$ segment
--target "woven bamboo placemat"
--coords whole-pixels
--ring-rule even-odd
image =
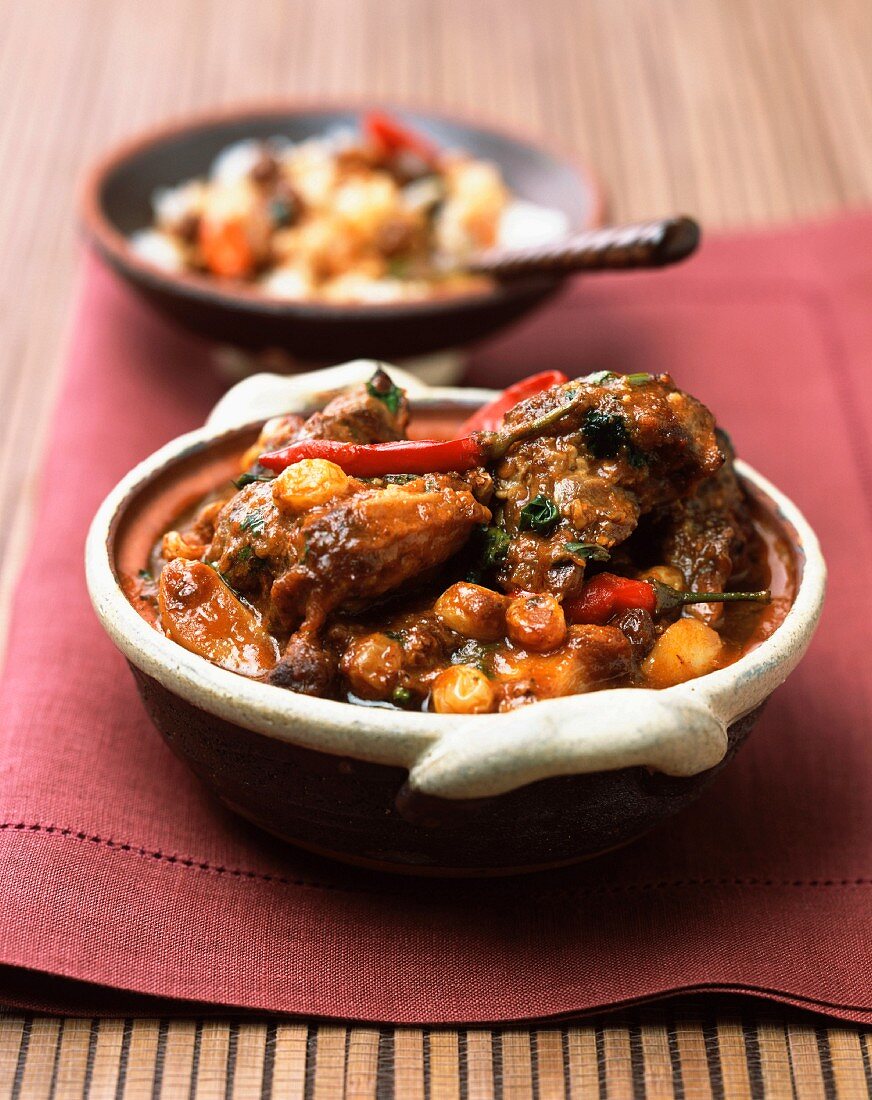
[[[686,209],[711,227],[786,220],[872,202],[872,5],[866,0],[543,0],[528,4],[506,0],[148,0],[0,0],[0,162],[4,167],[0,199],[0,423],[0,650],[12,585],[27,544],[36,477],[59,369],[75,254],[73,184],[95,153],[128,133],[172,114],[242,99],[303,96],[395,98],[486,117],[544,137],[591,163],[605,184],[615,220]],[[90,1019],[0,1015],[0,1097],[439,1097],[769,1097],[868,1096],[871,1088],[869,1034],[762,1005],[683,1002],[573,1027],[511,1030],[427,1031],[229,1020]]]
[[[741,1011],[722,999],[716,1002],[674,1002],[572,1026],[514,1029],[428,1030],[354,1027],[254,1020],[98,1019],[0,1016],[0,1094],[13,1097],[100,1098],[167,1100],[178,1097],[256,1097],[371,1100],[398,1097],[404,1100],[481,1100],[537,1097],[541,1100],[601,1098],[739,1100],[744,1097],[788,1098],[865,1097],[872,1091],[872,1036],[796,1013],[782,1013],[765,1005]]]

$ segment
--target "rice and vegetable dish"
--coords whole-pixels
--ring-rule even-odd
[[[293,143],[284,138],[242,141],[222,151],[206,176],[155,193],[153,225],[134,234],[132,243],[139,256],[165,270],[211,277],[228,285],[252,287],[271,297],[296,301],[378,304],[484,292],[493,285],[489,277],[463,269],[471,254],[497,246],[542,245],[566,235],[569,227],[564,213],[524,202],[512,194],[497,165],[456,150],[444,149],[385,114],[368,114],[358,130],[339,131]]]

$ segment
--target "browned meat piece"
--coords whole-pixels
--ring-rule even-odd
[[[573,409],[540,434],[512,446],[497,469],[496,497],[503,502],[501,522],[513,539],[497,575],[502,588],[570,594],[578,590],[583,575],[584,559],[566,549],[566,543],[593,543],[607,549],[625,540],[644,513],[685,496],[702,479],[715,473],[723,461],[715,437],[713,416],[700,402],[676,389],[667,374],[630,382],[623,376],[608,376],[596,382],[573,382],[544,392],[515,407],[505,418],[506,428],[517,428],[573,400]],[[522,510],[539,496],[554,504],[558,513],[549,527],[531,528]]]
[[[681,570],[688,588],[695,591],[724,591],[732,578],[734,587],[741,587],[743,578],[760,555],[760,540],[749,515],[744,494],[734,471],[734,452],[728,436],[718,431],[718,442],[727,459],[716,475],[702,482],[691,496],[669,507],[663,537],[663,561]],[[692,605],[687,610],[710,623],[718,622],[723,617],[724,604]]]
[[[385,371],[377,370],[370,382],[342,391],[322,409],[314,413],[306,420],[293,414],[276,417],[266,422],[255,445],[246,454],[243,466],[255,472],[264,472],[256,460],[260,454],[278,449],[298,439],[313,438],[368,444],[394,441],[404,439],[409,417],[408,403],[403,392],[394,386]]]
[[[219,515],[213,541],[206,556],[236,589],[257,599],[268,597],[278,625],[291,630],[306,618],[315,626],[332,607],[356,608],[443,563],[463,546],[474,527],[490,522],[490,513],[461,479],[447,475],[429,475],[401,485],[374,486],[355,479],[349,480],[348,493],[295,516],[281,510],[274,500],[271,482],[255,483],[240,491]]]
[[[564,646],[551,654],[532,654],[499,650],[494,659],[494,674],[501,698],[499,709],[505,711],[542,699],[595,690],[627,675],[632,668],[633,650],[628,638],[615,626],[579,625],[571,628]]]
[[[293,438],[297,439],[312,438],[367,444],[395,441],[404,438],[409,416],[408,403],[403,392],[396,388],[384,371],[378,370],[370,382],[341,393],[327,404],[324,409],[311,415]]]
[[[336,695],[338,667],[338,659],[335,650],[318,635],[301,631],[291,637],[280,660],[267,676],[269,683],[303,694],[330,699]]]
[[[447,560],[463,546],[474,527],[490,522],[490,511],[477,501],[466,484],[450,475],[431,475],[403,485],[389,485],[383,488],[362,487],[360,491],[305,514],[299,526],[298,544],[304,552],[274,583],[271,594],[276,612],[288,625],[305,618],[318,623],[329,610],[338,606],[353,610],[415,578]]]

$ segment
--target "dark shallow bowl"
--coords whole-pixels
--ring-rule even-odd
[[[168,273],[137,255],[128,241],[131,234],[151,223],[151,199],[155,190],[205,173],[217,153],[237,140],[283,135],[295,140],[318,135],[334,127],[353,125],[372,105],[337,107],[288,105],[242,108],[198,117],[145,134],[111,153],[92,170],[83,191],[82,216],[86,233],[104,259],[142,296],[181,325],[209,338],[251,349],[279,348],[302,360],[334,362],[362,355],[383,359],[424,355],[482,338],[518,319],[556,292],[563,277],[552,274],[520,279],[486,293],[427,302],[356,306],[285,302],[267,297],[255,289],[231,288],[205,275]],[[581,169],[535,145],[489,128],[421,112],[404,110],[396,113],[443,146],[462,148],[476,156],[498,162],[510,189],[519,197],[566,213],[572,231],[599,224],[603,210],[599,189]]]
[[[438,874],[504,874],[552,867],[596,855],[638,836],[697,797],[743,742],[768,697],[799,661],[818,622],[826,574],[816,537],[795,506],[764,479],[742,463],[738,466],[753,501],[791,549],[797,585],[792,607],[774,633],[729,667],[667,690],[617,689],[541,702],[507,714],[463,717],[391,711],[305,697],[234,675],[181,648],[146,624],[120,590],[119,576],[134,574],[146,563],[150,547],[181,511],[238,469],[238,454],[254,440],[260,420],[282,411],[307,411],[324,400],[317,391],[370,377],[373,363],[357,362],[312,376],[256,376],[237,386],[220,402],[206,427],[169,443],[131,472],[105,500],[90,530],[86,555],[89,589],[101,623],[128,660],[149,715],[171,746],[227,805],[254,823],[289,842],[337,859],[397,871]],[[486,391],[434,389],[393,370],[423,421],[467,414],[487,396]]]

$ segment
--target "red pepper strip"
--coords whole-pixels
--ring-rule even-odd
[[[318,458],[333,461],[349,475],[363,477],[376,477],[389,474],[420,474],[469,470],[484,463],[486,457],[480,440],[473,436],[447,441],[415,440],[364,445],[321,439],[305,439],[290,444],[276,451],[261,455],[258,462],[263,466],[274,471],[281,471],[300,460]]]
[[[769,590],[737,592],[682,592],[656,581],[642,581],[601,572],[586,583],[580,595],[563,606],[565,614],[570,623],[604,624],[615,614],[628,609],[643,609],[653,616],[686,604],[748,601],[767,603],[772,599]]]
[[[505,389],[501,395],[492,402],[480,408],[462,424],[459,430],[459,435],[466,435],[478,430],[486,430],[495,431],[500,427],[505,413],[522,401],[538,393],[569,381],[568,377],[560,371],[553,370],[535,374],[519,381]]]
[[[372,112],[363,119],[363,131],[367,138],[387,155],[391,155],[405,151],[413,153],[429,164],[433,164],[438,158],[439,152],[437,146],[418,133],[405,127],[390,115],[380,112]]]
[[[362,477],[392,474],[413,474],[464,471],[500,459],[511,446],[523,439],[537,435],[560,420],[586,396],[584,390],[579,389],[563,404],[550,409],[540,417],[498,432],[479,431],[454,440],[442,441],[427,440],[399,441],[376,444],[356,444],[324,439],[305,439],[294,442],[276,451],[260,455],[258,462],[270,470],[281,471],[300,460],[320,458],[331,460],[349,474]]]
[[[628,609],[643,608],[653,616],[656,610],[656,596],[652,584],[607,573],[600,573],[587,582],[578,597],[567,602],[564,606],[566,617],[571,623],[604,624],[616,613]]]

